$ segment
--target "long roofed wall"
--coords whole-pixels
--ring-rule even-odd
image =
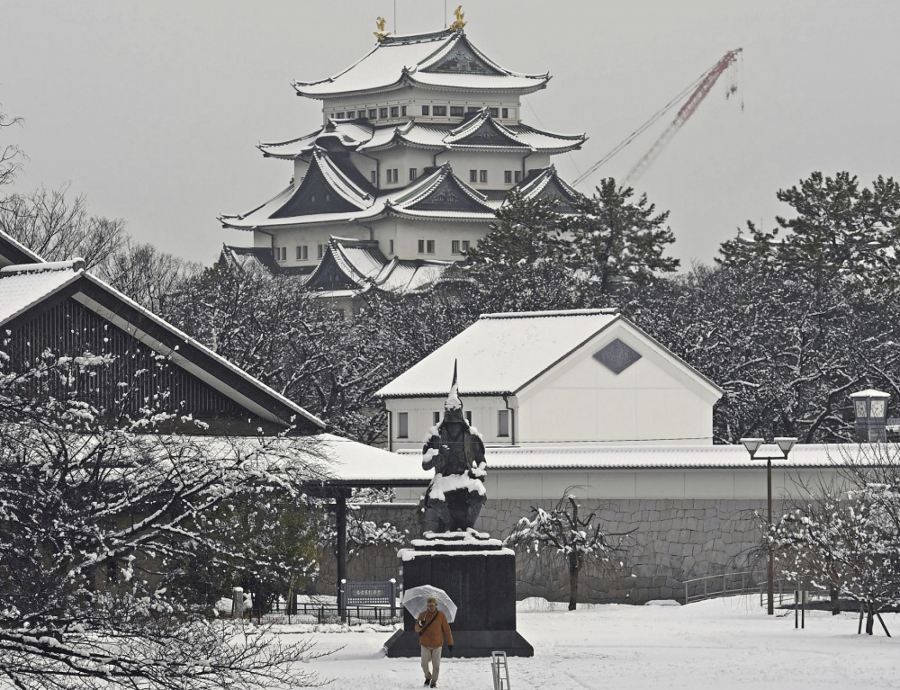
[[[317,131],[286,141],[259,144],[264,156],[292,162],[294,176],[289,186],[266,202],[243,214],[219,216],[224,227],[253,231],[256,252],[271,246],[273,260],[279,268],[309,273],[326,256],[332,237],[375,242],[386,270],[390,261],[461,261],[466,249],[486,234],[510,191],[517,189],[527,196],[558,196],[565,212],[574,190],[558,178],[550,157],[580,148],[586,138],[583,134],[565,135],[540,130],[521,121],[521,96],[546,87],[551,76],[521,74],[504,68],[478,49],[460,28],[422,34],[383,37],[369,53],[343,71],[325,80],[293,83],[297,95],[322,101],[323,124]],[[340,281],[331,268],[329,285],[360,283],[353,270]]]

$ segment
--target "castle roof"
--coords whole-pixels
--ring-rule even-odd
[[[392,190],[377,198],[339,173],[343,170],[332,161],[335,155],[316,148],[313,164],[296,190],[293,184],[264,204],[243,215],[225,215],[218,217],[224,227],[249,230],[261,227],[320,225],[331,223],[368,222],[389,216],[415,218],[422,220],[450,220],[491,222],[500,203],[471,188],[454,175],[450,164],[445,164],[402,189]]]
[[[258,147],[266,157],[286,159],[307,158],[317,146],[326,147],[336,142],[345,149],[368,153],[387,149],[397,146],[407,146],[438,151],[447,150],[499,152],[537,152],[555,154],[579,149],[586,140],[585,134],[559,134],[541,130],[524,124],[506,125],[493,118],[486,107],[476,115],[462,124],[448,123],[427,123],[410,120],[402,125],[377,127],[361,120],[349,121],[330,121],[320,129],[304,136],[282,142],[260,143]]]
[[[442,91],[528,93],[544,88],[550,78],[549,74],[529,75],[513,72],[498,65],[475,47],[461,30],[446,29],[438,32],[404,36],[388,36],[357,62],[335,76],[322,80],[310,82],[295,81],[293,85],[299,95],[319,99],[348,95],[361,95],[391,91],[410,86]]]
[[[388,261],[380,250],[377,241],[330,237],[324,256],[306,282],[308,288],[314,290],[350,290],[355,292],[374,288],[392,292],[407,292],[416,290],[435,281],[452,262],[427,260],[402,260],[395,257]]]

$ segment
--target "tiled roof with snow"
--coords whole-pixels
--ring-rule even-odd
[[[424,175],[406,187],[385,192],[381,197],[370,197],[369,206],[356,210],[341,209],[319,213],[309,213],[300,207],[307,181],[312,179],[309,171],[298,189],[292,186],[261,206],[245,214],[218,216],[224,227],[248,230],[263,227],[291,226],[373,221],[389,215],[426,220],[450,220],[484,222],[489,223],[495,221],[495,211],[501,203],[490,199],[482,193],[470,187],[454,175],[448,163],[428,175]],[[324,162],[319,169],[330,172],[341,169],[327,162],[331,157],[321,150],[316,158]],[[453,187],[453,199],[439,199],[443,183]],[[347,192],[337,183],[329,188],[341,196]],[[331,178],[323,173],[322,177],[331,185]],[[363,204],[362,197],[357,197],[358,202]],[[345,197],[349,204],[351,196]]]
[[[347,69],[330,78],[313,82],[293,82],[298,95],[321,99],[348,94],[376,93],[398,89],[407,84],[442,90],[529,93],[545,87],[550,75],[527,75],[509,71],[490,60],[469,42],[463,31],[445,30],[439,32],[409,36],[391,36],[376,45],[374,49]],[[454,58],[457,54],[462,58],[455,67]]]
[[[616,313],[601,309],[494,314],[483,315],[471,326],[378,391],[375,395],[384,398],[446,395],[450,373],[457,361],[459,369],[459,395],[514,393],[620,318]]]
[[[17,316],[22,314],[67,286],[79,278],[83,271],[84,262],[79,258],[71,261],[10,265],[0,269],[0,325],[4,324]]]
[[[255,388],[264,394],[270,407],[279,407],[288,411],[289,416],[300,418],[323,430],[326,426],[323,421],[153,313],[104,281],[84,271],[82,258],[67,261],[12,265],[0,268],[0,325],[6,324],[71,285],[74,291],[89,295],[87,302],[105,306],[99,313],[118,326],[157,351],[170,356],[175,364],[198,376],[224,394],[269,420],[289,424],[290,419],[277,417],[274,412],[247,395],[247,387]],[[228,370],[241,381],[237,386],[214,372],[218,369]],[[0,241],[9,237],[0,230]],[[171,342],[178,343],[173,349]],[[161,341],[158,336],[164,334]]]
[[[759,471],[765,468],[765,462],[753,459],[742,445],[669,446],[593,444],[576,445],[528,444],[520,446],[486,447],[485,455],[489,471],[546,470],[617,470],[710,469],[749,469]],[[773,467],[796,468],[820,468],[853,464],[873,464],[889,462],[890,450],[881,444],[796,444],[786,460],[775,444],[766,444],[757,452],[758,457],[773,456]],[[413,458],[422,456],[420,451],[404,450],[398,453]]]
[[[403,293],[413,291],[433,282],[454,262],[447,261],[402,260],[395,257],[388,261],[378,247],[377,241],[330,237],[325,255],[308,279],[307,285],[312,289],[333,291],[336,285],[355,285],[361,290],[375,288],[389,292]]]
[[[262,143],[258,146],[265,156],[284,159],[294,159],[311,155],[315,147],[326,144],[329,138],[335,138],[345,149],[370,152],[382,150],[401,145],[438,150],[495,150],[500,149],[519,150],[554,154],[579,149],[586,139],[584,134],[565,135],[542,130],[523,124],[507,125],[490,116],[485,108],[476,116],[461,124],[424,122],[411,119],[400,125],[376,126],[360,121],[333,121],[316,131],[301,137],[282,142]],[[487,119],[511,140],[506,142],[464,142],[465,137],[476,130]]]

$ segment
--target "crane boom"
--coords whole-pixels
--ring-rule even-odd
[[[742,51],[742,47],[737,49],[727,52],[720,60],[704,77],[677,114],[675,118],[647,153],[638,161],[625,178],[626,183],[634,181],[640,177],[671,140],[678,131],[693,114],[711,90],[721,75],[737,58]]]

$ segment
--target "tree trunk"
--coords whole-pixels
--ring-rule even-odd
[[[873,603],[867,601],[866,605],[866,635],[873,635],[874,631],[873,627],[874,625],[875,611],[875,607]]]
[[[577,604],[579,577],[580,570],[577,556],[570,555],[568,559],[568,565],[570,581],[570,593],[568,610],[576,610]]]
[[[830,587],[830,593],[831,609],[832,615],[839,615],[841,612],[841,608],[839,599],[839,595],[840,591],[838,587],[832,584]]]

